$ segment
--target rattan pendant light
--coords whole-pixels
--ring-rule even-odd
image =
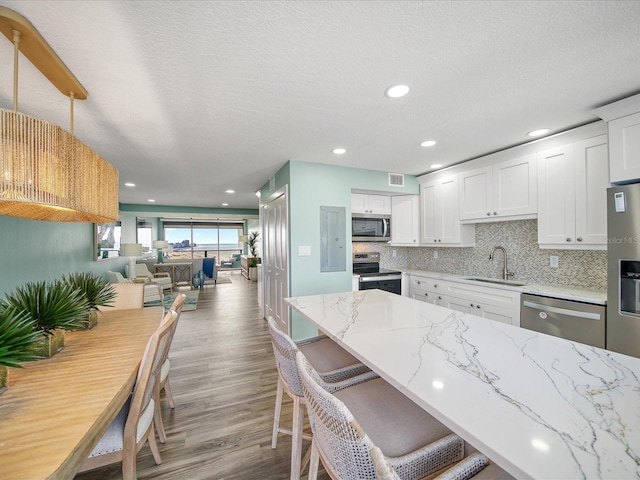
[[[64,222],[115,222],[118,217],[118,171],[110,164],[73,135],[73,103],[75,99],[87,99],[87,92],[29,21],[16,12],[0,6],[0,30],[14,45],[14,92],[13,111],[0,109],[0,215],[12,216],[36,220]],[[18,52],[23,53],[54,86],[70,99],[70,132],[52,123],[18,112]]]

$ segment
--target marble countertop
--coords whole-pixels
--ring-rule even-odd
[[[350,292],[285,299],[290,306],[463,438],[517,478],[554,479],[619,479],[640,478],[640,359],[511,326],[378,290]]]
[[[532,283],[521,286],[496,284],[467,280],[471,275],[459,275],[412,269],[400,269],[404,273],[444,280],[468,283],[486,287],[510,290],[537,295],[602,305],[606,305],[607,297],[607,291],[592,290],[566,286],[537,284]]]

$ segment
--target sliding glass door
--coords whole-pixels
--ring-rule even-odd
[[[242,253],[244,245],[240,242],[240,236],[244,234],[244,224],[236,222],[231,223],[203,221],[196,222],[172,221],[163,221],[163,239],[169,243],[170,258],[191,258],[216,257],[216,264],[229,259],[233,253]]]

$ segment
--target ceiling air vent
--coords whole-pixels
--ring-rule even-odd
[[[389,186],[404,187],[404,174],[400,174],[390,173],[388,175],[389,182]]]

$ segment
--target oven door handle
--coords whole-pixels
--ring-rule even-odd
[[[389,280],[401,280],[401,275],[388,275],[384,276],[377,276],[363,277],[361,276],[359,281],[362,282],[384,281]]]

